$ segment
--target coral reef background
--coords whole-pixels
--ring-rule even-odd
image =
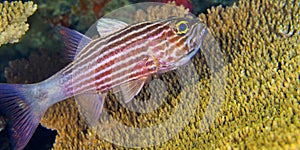
[[[37,5],[32,2],[28,2],[22,3],[21,1],[15,2],[10,2],[4,1],[6,2],[0,3],[0,40],[0,72],[1,70],[0,77],[0,81],[4,82],[3,73],[3,69],[6,64],[7,66],[8,61],[14,58],[17,58],[19,54],[18,51],[12,50],[8,47],[6,51],[4,46],[3,45],[8,43],[12,44],[13,43],[19,42],[20,38],[27,32],[29,28],[29,24],[27,23],[28,17],[32,15],[37,9]],[[12,57],[7,57],[7,56],[11,56]]]
[[[250,149],[273,148],[300,149],[300,108],[299,104],[300,94],[299,68],[300,52],[299,40],[300,12],[300,0],[295,0],[240,0],[237,5],[224,8],[220,6],[211,8],[205,13],[200,14],[199,18],[207,25],[220,44],[227,61],[225,68],[228,73],[226,80],[226,97],[217,118],[205,133],[198,130],[204,127],[201,123],[210,95],[213,91],[209,91],[210,81],[210,74],[203,56],[200,52],[192,61],[197,66],[196,71],[202,77],[194,85],[190,85],[181,89],[178,85],[174,71],[158,77],[168,85],[168,98],[160,108],[153,113],[145,114],[137,114],[122,107],[112,94],[107,100],[104,109],[108,110],[112,117],[129,126],[148,126],[161,123],[172,114],[179,102],[197,98],[201,103],[197,106],[196,115],[190,118],[190,122],[181,132],[168,142],[149,148],[174,148],[227,149],[231,148]],[[56,104],[48,110],[42,121],[42,125],[57,130],[58,134],[55,141],[54,149],[79,149],[123,148],[103,140],[88,128],[79,114],[73,99],[69,99]],[[49,55],[47,49],[40,49],[40,54],[34,53],[27,59],[12,61],[5,70],[5,76],[8,83],[30,83],[40,81],[50,76],[66,64],[56,51]],[[149,93],[146,85],[137,98],[144,101]],[[186,13],[185,9],[179,14]]]

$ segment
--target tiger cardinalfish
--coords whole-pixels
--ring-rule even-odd
[[[167,19],[152,21],[146,21],[130,25],[117,19],[102,18],[98,20],[98,31],[101,37],[92,39],[74,30],[59,26],[58,30],[64,42],[66,51],[72,56],[72,62],[60,71],[44,81],[33,84],[0,84],[0,110],[8,118],[8,127],[11,143],[13,149],[23,149],[31,138],[41,119],[47,108],[56,103],[70,97],[75,96],[77,102],[84,112],[87,123],[93,124],[101,112],[106,94],[110,90],[121,92],[125,102],[132,100],[134,96],[138,94],[149,76],[154,74],[167,72],[187,63],[196,54],[199,49],[203,39],[208,32],[204,24],[197,19],[173,17]]]

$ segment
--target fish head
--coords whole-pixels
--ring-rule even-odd
[[[207,28],[204,23],[203,23],[197,18],[190,18],[187,17],[183,18],[173,18],[169,20],[169,29],[165,38],[166,44],[165,48],[161,50],[164,51],[164,55],[160,58],[161,62],[161,66],[160,67],[161,71],[165,71],[175,69],[179,66],[181,66],[187,64],[192,57],[197,53],[200,48],[201,44],[207,33]]]

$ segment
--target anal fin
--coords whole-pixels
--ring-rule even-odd
[[[75,96],[76,102],[78,105],[78,106],[80,113],[84,118],[87,124],[92,127],[96,125],[97,122],[102,111],[104,102],[106,96],[106,92],[105,94],[91,93],[86,93],[82,94]]]

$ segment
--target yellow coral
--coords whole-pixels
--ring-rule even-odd
[[[269,148],[281,146],[283,148],[300,146],[299,102],[299,75],[299,63],[300,53],[299,44],[299,13],[300,0],[292,0],[261,1],[255,0],[250,2],[245,0],[241,0],[237,5],[225,9],[220,7],[210,9],[208,14],[202,14],[199,16],[211,29],[215,36],[221,43],[223,52],[228,55],[228,61],[231,62],[227,65],[228,73],[226,95],[226,100],[222,108],[222,112],[210,132],[198,137],[199,145],[203,148],[207,148],[212,146],[224,149],[237,147],[256,148]]]
[[[19,41],[19,40],[25,33],[29,28],[29,24],[27,23],[26,22],[28,17],[32,15],[37,9],[37,5],[32,2],[27,2],[23,3],[20,1],[13,2],[9,2],[5,1],[4,3],[0,3],[0,9],[1,13],[0,18],[0,46],[4,44],[11,43],[15,43]]]
[[[241,0],[238,4],[227,8],[218,7],[209,9],[207,14],[202,14],[198,17],[206,23],[219,42],[228,62],[225,67],[228,72],[225,100],[215,121],[209,126],[201,122],[209,101],[209,97],[212,93],[209,88],[211,80],[204,58],[199,54],[192,61],[196,66],[197,73],[203,77],[196,83],[183,88],[179,94],[178,82],[176,76],[171,73],[165,74],[161,77],[166,84],[168,91],[167,101],[158,109],[153,112],[145,114],[137,114],[121,107],[112,94],[107,98],[104,109],[110,112],[111,116],[126,125],[148,127],[162,122],[171,116],[180,102],[196,99],[198,102],[195,116],[190,118],[189,124],[177,135],[167,142],[150,148],[159,148],[163,149],[172,148],[225,149],[240,148],[256,149],[266,148],[270,149],[274,148],[295,149],[300,149],[300,111],[299,101],[300,97],[299,66],[300,53],[299,44],[299,13],[299,0],[251,0]],[[53,149],[109,149],[119,147],[102,139],[85,125],[77,110],[73,100],[69,99],[56,104],[48,110],[41,123],[48,127],[57,129],[59,134]],[[137,97],[140,101],[146,99],[149,94],[148,88],[144,88]],[[19,74],[7,71],[13,81]],[[38,63],[33,58],[31,63]],[[25,65],[21,63],[14,67]],[[28,75],[20,78],[27,79]],[[21,70],[22,74],[28,70]],[[200,130],[204,128],[210,130]]]

